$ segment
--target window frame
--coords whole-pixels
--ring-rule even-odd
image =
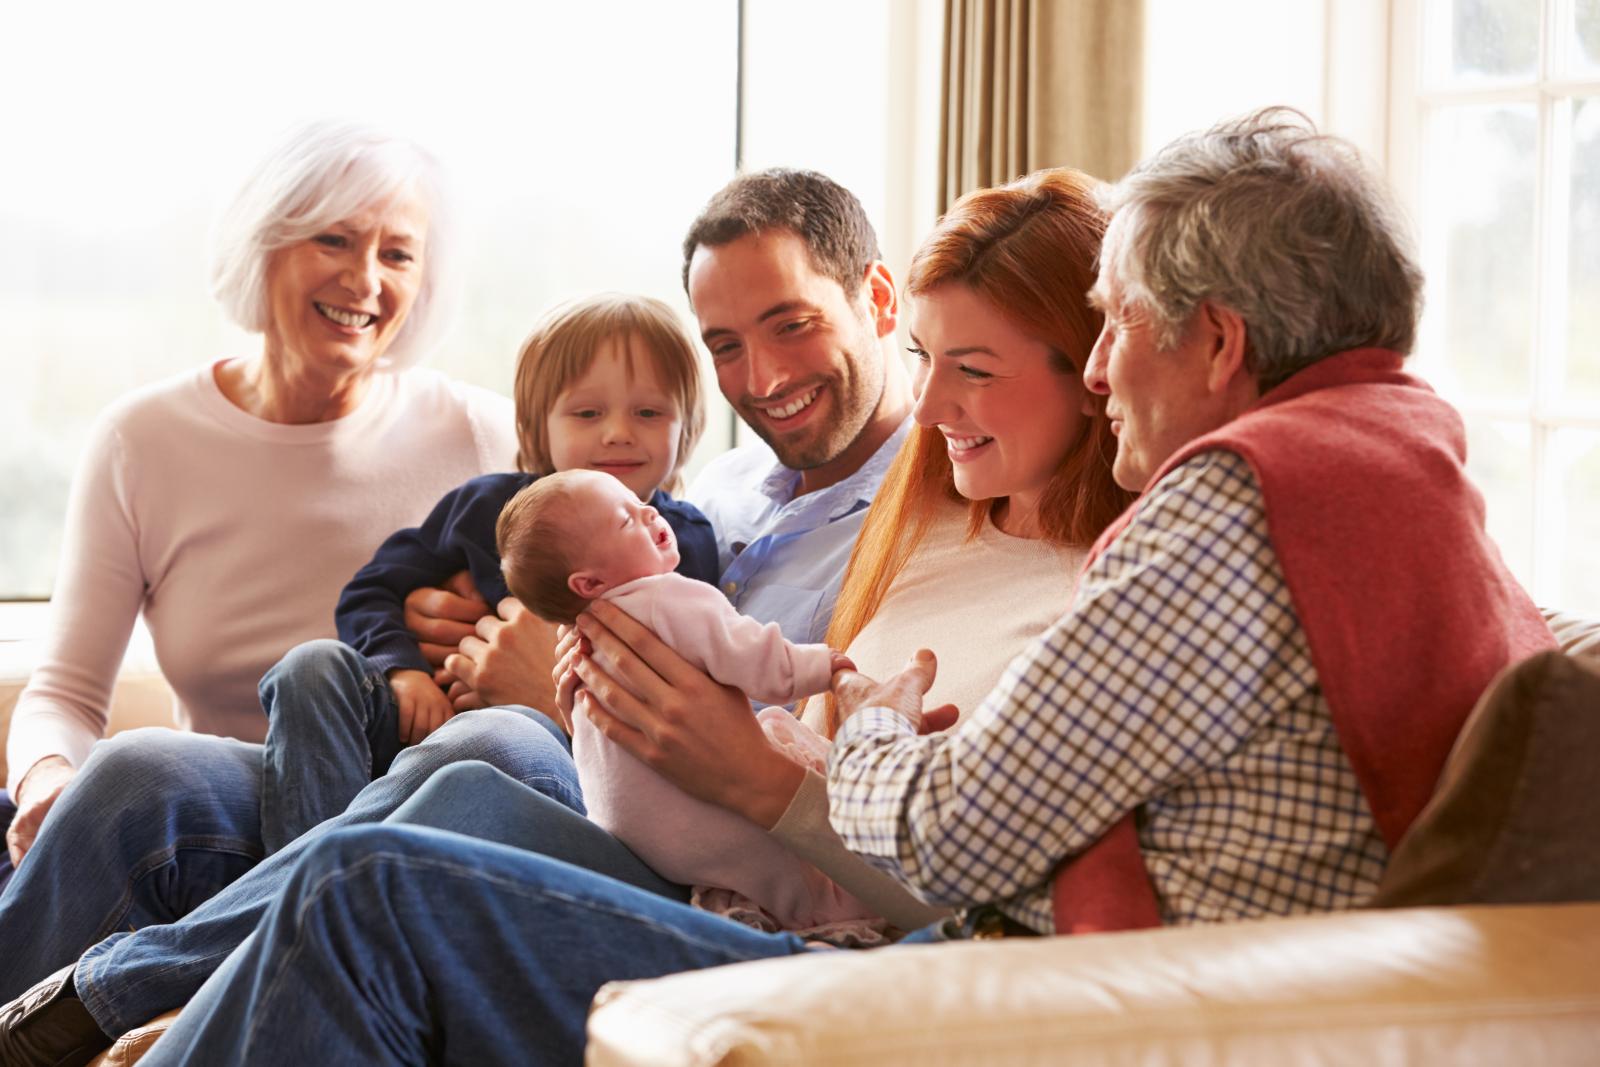
[[[1392,0],[1389,34],[1387,173],[1394,191],[1416,224],[1424,274],[1435,276],[1421,211],[1424,134],[1430,114],[1444,107],[1466,105],[1533,104],[1536,116],[1535,184],[1532,291],[1536,313],[1528,326],[1531,381],[1527,400],[1495,401],[1440,389],[1467,420],[1521,425],[1529,430],[1529,508],[1517,520],[1531,548],[1526,584],[1540,603],[1555,603],[1563,592],[1557,586],[1563,551],[1561,527],[1553,519],[1560,487],[1555,481],[1549,447],[1558,430],[1600,431],[1600,412],[1586,412],[1560,395],[1565,366],[1570,230],[1557,224],[1568,216],[1571,170],[1570,133],[1573,102],[1582,97],[1600,97],[1600,77],[1564,76],[1562,49],[1576,17],[1573,0],[1540,0],[1539,57],[1532,78],[1471,86],[1434,85],[1428,81],[1426,20],[1437,3],[1441,9],[1451,0]],[[1417,347],[1417,368],[1422,374],[1449,361],[1437,338],[1440,322],[1425,318]]]

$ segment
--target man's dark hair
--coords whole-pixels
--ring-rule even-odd
[[[683,283],[687,292],[690,261],[699,246],[716,247],[749,235],[780,229],[792,231],[804,241],[816,270],[838,282],[848,296],[856,293],[870,264],[881,257],[875,232],[856,196],[832,180],[815,171],[775,168],[736,177],[711,198],[689,229],[683,245]]]

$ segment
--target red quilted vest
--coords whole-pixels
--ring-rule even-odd
[[[1391,850],[1429,799],[1462,722],[1493,677],[1506,665],[1556,644],[1541,614],[1511,575],[1485,531],[1483,498],[1465,476],[1465,439],[1460,417],[1425,384],[1403,372],[1400,353],[1360,348],[1321,360],[1270,391],[1238,419],[1191,442],[1166,461],[1145,490],[1196,454],[1214,449],[1236,452],[1250,464],[1264,497],[1268,530],[1340,741],[1382,836]],[[1052,894],[1058,934],[1157,926],[1162,915],[1141,855],[1132,811],[1091,846],[1057,868]],[[1099,538],[1088,557],[1091,563],[1137,515],[1141,497]]]

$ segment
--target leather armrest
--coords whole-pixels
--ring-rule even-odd
[[[107,1050],[91,1061],[89,1067],[130,1067],[143,1057],[177,1017],[180,1011],[176,1008],[123,1035]]]
[[[612,983],[599,992],[588,1023],[590,1067],[780,1064],[880,1065],[1210,1063],[1245,1064],[1320,1063],[1372,1067],[1384,1064],[1591,1063],[1600,1044],[1600,971],[1592,959],[1600,938],[1600,903],[1486,908],[1396,910],[1080,937],[905,946],[862,952],[817,952],[805,958],[754,962],[643,982]]]

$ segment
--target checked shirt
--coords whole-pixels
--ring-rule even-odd
[[[1128,812],[1139,808],[1138,837],[1166,923],[1178,924],[1332,910],[1363,904],[1374,892],[1388,856],[1338,739],[1268,533],[1263,497],[1248,463],[1235,453],[1210,450],[1175,468],[1146,495],[1135,518],[1084,574],[1072,610],[1011,662],[994,691],[950,732],[919,737],[905,719],[887,708],[866,708],[842,724],[830,759],[830,820],[848,846],[931,902],[960,908],[991,903],[1031,929],[1052,933],[1050,878],[1059,861],[1084,849]]]

